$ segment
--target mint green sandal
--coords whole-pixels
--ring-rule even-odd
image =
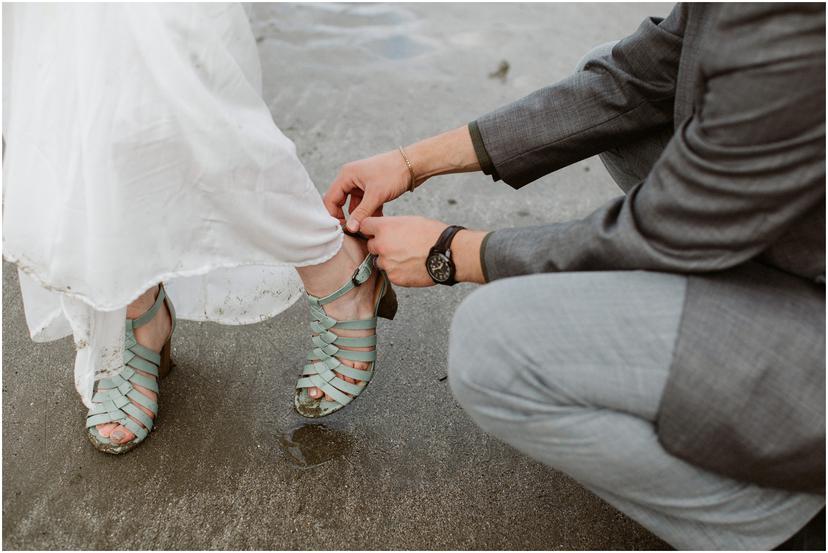
[[[131,450],[144,440],[152,430],[158,413],[158,405],[142,393],[132,387],[134,383],[158,394],[159,390],[157,380],[166,376],[172,365],[170,355],[172,334],[175,328],[176,319],[173,305],[161,283],[155,304],[145,313],[136,319],[127,319],[125,324],[124,367],[118,375],[101,379],[96,382],[92,401],[95,405],[88,412],[86,421],[87,437],[97,450],[111,454],[121,454]],[[133,330],[150,322],[165,302],[167,306],[171,317],[172,327],[169,338],[159,354],[138,344]],[[117,423],[122,425],[136,436],[133,440],[124,444],[115,444],[98,432],[96,425]],[[137,407],[130,399],[151,411],[154,415],[150,418],[145,412]],[[137,373],[136,369],[157,377],[153,379]]]
[[[311,363],[304,366],[301,377],[297,381],[294,399],[296,411],[304,417],[313,418],[323,417],[342,409],[364,391],[374,374],[377,351],[355,351],[340,349],[340,347],[376,347],[377,335],[356,338],[340,337],[330,329],[363,330],[376,329],[378,316],[392,320],[396,314],[397,306],[396,296],[384,272],[380,271],[374,308],[374,317],[362,320],[339,321],[327,315],[323,306],[339,298],[368,280],[374,268],[374,256],[369,254],[356,270],[350,280],[336,291],[322,298],[307,294],[312,320],[310,327],[313,334],[312,339],[315,348],[306,356]],[[365,370],[357,369],[341,363],[337,357],[353,361],[369,363],[369,368]],[[308,389],[316,386],[335,401],[329,401],[323,397],[316,399],[309,396]],[[361,382],[353,385],[338,376],[343,375]]]

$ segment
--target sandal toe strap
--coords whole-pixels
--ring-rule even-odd
[[[134,355],[127,364],[130,368],[139,370],[147,373],[157,378],[159,374],[158,367],[160,363],[156,364],[136,355]]]
[[[134,442],[139,442],[143,440],[148,435],[150,430],[152,427],[148,429],[141,425],[134,422],[132,419],[127,418],[121,422],[122,425],[135,435]]]
[[[329,382],[325,381],[320,375],[314,375],[308,378],[308,379],[313,387],[317,387],[334,399],[337,402],[343,405],[347,405],[354,398],[347,395],[338,389],[339,386],[347,383],[336,377]],[[305,387],[310,387],[312,386],[302,386]]]
[[[86,428],[94,427],[101,424],[120,423],[128,417],[122,411],[118,411],[113,413],[108,412],[96,415],[87,415]]]
[[[157,393],[160,391],[156,380],[139,374],[134,374],[130,380],[130,383],[137,385]]]
[[[327,331],[323,334],[317,335],[312,337],[313,344],[319,348],[324,348],[329,345],[344,347],[375,347],[377,343],[377,335],[361,337],[341,337],[331,331]]]
[[[345,405],[362,392],[366,383],[370,381],[374,371],[353,368],[340,362],[335,358],[329,358],[327,361],[304,365],[303,374],[298,380],[296,384],[297,389],[317,387],[327,394],[340,404]],[[362,384],[353,384],[342,379],[342,375],[362,382]],[[336,363],[332,367],[328,360],[332,360]]]
[[[92,399],[93,405],[87,415],[86,428],[91,428],[102,424],[117,423],[122,425],[135,435],[137,441],[143,440],[154,426],[154,419],[158,411],[158,404],[134,388],[133,384],[158,392],[157,383],[152,379],[137,373],[129,367],[125,367],[120,374],[99,380],[96,385],[97,389]],[[152,416],[147,415],[136,403],[152,412]],[[102,388],[102,386],[113,386],[108,388]]]
[[[142,393],[134,389],[128,393],[127,396],[130,399],[153,412],[153,414],[157,414],[158,410],[158,404],[154,401]]]
[[[373,375],[373,371],[354,368],[344,364],[340,364],[336,370],[339,374],[361,381],[366,382],[370,381]]]
[[[307,359],[311,361],[321,361],[334,356],[352,361],[370,363],[376,361],[376,351],[362,351],[342,350],[333,345],[333,348],[316,348],[308,354]]]

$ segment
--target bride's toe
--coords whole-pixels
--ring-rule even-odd
[[[116,423],[106,423],[108,424],[96,425],[96,429],[102,437],[109,438],[114,429],[119,425]]]
[[[123,426],[119,425],[110,433],[110,440],[117,445],[121,445],[130,441],[135,438],[134,434],[133,434]]]

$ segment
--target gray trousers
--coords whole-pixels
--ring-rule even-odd
[[[758,487],[707,472],[670,455],[659,445],[654,425],[663,391],[667,381],[684,302],[686,278],[679,275],[636,271],[544,274],[500,280],[480,288],[463,301],[452,322],[449,351],[449,381],[456,399],[481,428],[531,457],[565,473],[675,547],[682,549],[770,549],[787,540],[825,505],[824,497]],[[643,179],[669,139],[670,129],[601,156],[611,175],[624,191]],[[609,43],[589,55],[604,55],[611,47]]]

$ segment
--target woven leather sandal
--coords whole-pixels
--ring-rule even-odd
[[[155,304],[146,313],[135,319],[127,319],[125,323],[124,367],[118,375],[101,379],[96,382],[92,401],[94,405],[88,412],[86,421],[87,437],[97,450],[111,454],[121,454],[131,450],[143,441],[153,429],[158,412],[158,404],[134,388],[133,385],[141,386],[156,393],[160,392],[157,380],[166,376],[171,368],[171,340],[176,321],[174,308],[161,283]],[[165,302],[170,313],[172,326],[168,339],[159,354],[137,343],[133,330],[150,323]],[[119,423],[135,435],[135,439],[123,444],[116,444],[99,433],[96,426],[109,423]],[[133,400],[153,413],[152,418],[130,400]],[[156,377],[150,378],[136,372],[142,371]]]
[[[334,301],[367,281],[374,270],[374,255],[369,254],[356,270],[350,280],[333,293],[321,298],[306,293],[313,321],[309,325],[313,334],[312,339],[315,348],[306,356],[310,363],[305,365],[296,385],[294,400],[296,410],[300,415],[310,418],[324,417],[345,407],[363,392],[373,376],[376,366],[376,334],[365,337],[340,337],[330,329],[357,330],[376,329],[378,316],[393,321],[397,308],[396,296],[384,272],[380,271],[374,301],[374,315],[371,319],[339,321],[327,315],[323,306]],[[342,363],[338,358],[359,362],[369,363],[369,368],[364,370],[354,368]],[[308,388],[317,387],[333,399],[313,398],[308,394]],[[371,351],[354,351],[340,348],[345,347],[375,348]],[[357,380],[360,384],[353,384],[341,379],[341,375]]]

